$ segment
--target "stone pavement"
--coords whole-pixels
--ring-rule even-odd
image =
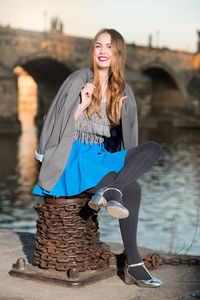
[[[126,285],[120,277],[116,276],[82,287],[64,287],[46,283],[11,277],[8,273],[18,258],[22,257],[26,258],[29,263],[33,260],[34,250],[34,234],[28,233],[16,233],[11,230],[5,229],[0,229],[0,300],[64,300],[68,299],[75,300],[84,300],[88,299],[95,300],[156,300],[165,300],[169,299],[174,300],[191,300],[200,299],[200,266],[176,265],[163,265],[150,272],[163,281],[163,286],[154,289],[146,288],[141,288],[136,285]],[[121,244],[111,244],[111,250],[116,254],[121,253],[123,249]],[[155,251],[148,249],[140,248],[141,255],[146,255]],[[161,254],[165,252],[157,251],[155,252]],[[195,257],[199,259],[200,257]]]

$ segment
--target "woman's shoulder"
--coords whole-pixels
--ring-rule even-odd
[[[70,74],[67,78],[71,80],[78,80],[76,81],[80,80],[84,81],[88,79],[93,77],[93,72],[91,68],[89,67],[81,69],[75,71]]]
[[[88,67],[83,69],[77,70],[73,72],[69,75],[67,77],[62,84],[60,88],[60,91],[64,91],[68,90],[72,87],[73,88],[81,89],[83,85],[87,82],[93,77],[93,73],[91,68]]]
[[[126,81],[125,84],[125,91],[131,93],[133,93],[132,89],[128,83]]]

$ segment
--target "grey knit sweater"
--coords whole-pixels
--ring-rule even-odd
[[[101,117],[96,113],[93,114],[91,119],[89,119],[85,109],[84,111],[78,119],[75,124],[75,140],[79,140],[82,142],[89,144],[95,143],[96,144],[100,144],[104,142],[104,136],[109,137],[111,136],[110,131],[111,123],[107,116],[106,111],[106,96],[104,96],[101,101],[101,104],[100,109],[102,117]]]

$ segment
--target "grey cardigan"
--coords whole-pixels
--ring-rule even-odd
[[[71,150],[74,139],[75,127],[74,114],[78,105],[81,101],[80,92],[83,86],[88,82],[92,82],[93,78],[93,72],[91,68],[87,68],[73,72],[70,76],[68,76],[61,86],[52,102],[50,107],[44,119],[44,122],[35,156],[38,160],[42,162],[38,180],[38,186],[50,192],[60,177],[67,163]],[[123,103],[121,124],[122,122],[122,135],[121,150],[134,147],[138,144],[138,126],[136,102],[130,86],[126,83],[124,93],[122,94],[127,96]]]

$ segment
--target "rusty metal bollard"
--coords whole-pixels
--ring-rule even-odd
[[[38,214],[36,239],[35,246],[35,256],[34,263],[40,267],[46,269],[54,269],[60,271],[67,271],[71,269],[76,269],[79,271],[94,270],[108,266],[109,258],[112,254],[106,246],[100,242],[99,237],[97,215],[87,204],[90,198],[87,194],[81,194],[75,198],[61,197],[57,198],[53,197],[44,197],[44,203],[40,203],[34,206]]]

